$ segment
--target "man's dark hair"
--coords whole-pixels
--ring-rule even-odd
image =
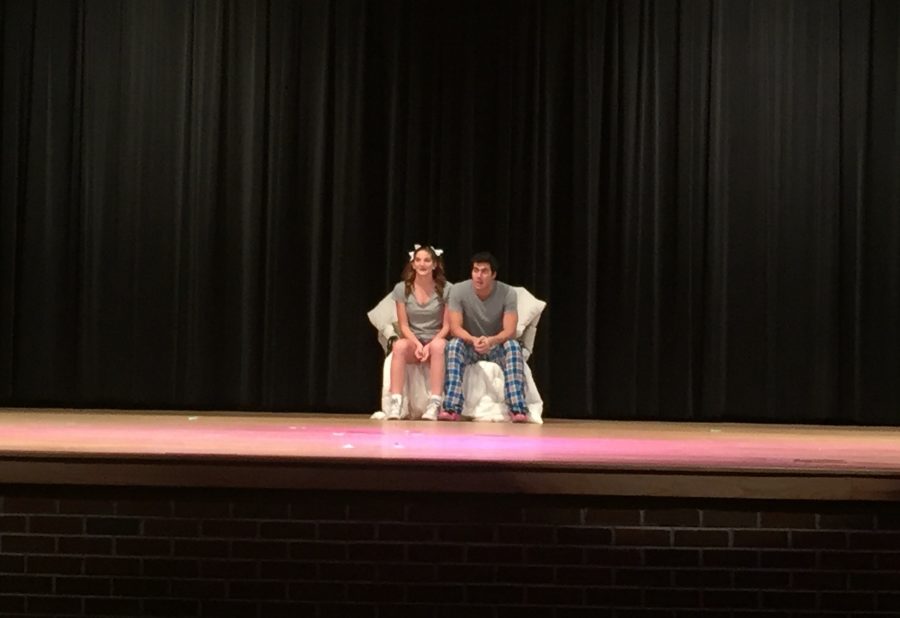
[[[482,251],[473,255],[470,261],[470,267],[474,267],[475,263],[487,263],[490,265],[492,273],[497,273],[499,268],[499,264],[497,260],[490,252]]]

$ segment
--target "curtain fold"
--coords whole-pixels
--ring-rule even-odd
[[[366,412],[378,405],[381,353],[364,315],[396,282],[412,242],[443,246],[450,280],[466,279],[470,254],[488,248],[501,260],[499,277],[548,301],[531,364],[550,417],[893,424],[900,401],[900,39],[900,7],[890,0],[638,1],[461,0],[453,3],[341,0],[5,1],[0,6],[2,46],[0,201],[0,404]]]

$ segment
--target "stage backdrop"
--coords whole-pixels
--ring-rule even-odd
[[[532,364],[550,417],[896,424],[900,414],[900,4],[893,0],[649,1],[366,1],[5,0],[0,6],[2,45],[0,208],[0,400],[2,404],[370,412],[378,405],[381,353],[364,313],[395,283],[412,242],[443,246],[451,280],[466,279],[471,252],[490,249],[501,259],[500,280],[527,287],[547,302]]]

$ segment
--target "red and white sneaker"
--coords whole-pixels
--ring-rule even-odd
[[[441,410],[438,415],[438,421],[460,421],[460,414],[456,412],[445,410]]]

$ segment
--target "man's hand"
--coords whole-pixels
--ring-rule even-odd
[[[424,347],[421,342],[416,341],[416,348],[414,352],[414,356],[419,362],[423,362]]]
[[[484,355],[488,353],[492,347],[489,338],[485,336],[474,338],[473,342],[473,346],[476,352],[480,355]]]
[[[429,358],[430,354],[430,342],[424,346],[421,346],[417,349],[415,354],[418,361],[422,363],[427,362]]]

